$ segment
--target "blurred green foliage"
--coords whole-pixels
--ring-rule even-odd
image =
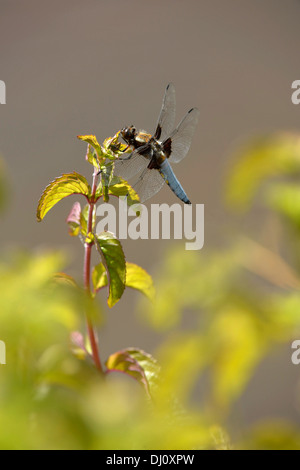
[[[227,182],[226,189],[226,200],[228,204],[237,209],[244,210],[250,207],[255,195],[257,195],[262,185],[267,192],[270,183],[272,189],[278,179],[287,176],[300,176],[300,138],[299,134],[293,133],[278,133],[253,139],[252,141],[237,149]]]
[[[156,449],[207,446],[208,438],[202,416],[187,414],[179,414],[171,399],[163,396],[164,385],[157,389],[154,402],[147,396],[139,383],[118,373],[110,373],[104,381],[89,360],[81,360],[73,354],[69,337],[71,331],[79,329],[85,298],[80,299],[78,291],[58,276],[53,278],[54,273],[61,268],[62,257],[58,254],[38,255],[20,253],[0,264],[1,302],[1,317],[0,322],[1,340],[5,342],[7,350],[6,365],[0,365],[0,448],[5,449],[136,449],[151,448]]]
[[[111,449],[142,448],[148,446],[181,445],[173,424],[175,419],[169,405],[161,407],[154,413],[154,408],[139,384],[116,374],[110,374],[105,382],[96,371],[91,362],[79,359],[73,354],[69,337],[70,332],[80,327],[84,298],[80,300],[77,293],[68,283],[53,281],[53,274],[61,268],[62,259],[59,254],[38,255],[19,253],[0,265],[1,300],[1,317],[0,322],[1,340],[5,342],[7,350],[6,365],[0,365],[0,449],[70,448],[74,449],[95,448]],[[204,431],[193,417],[191,424],[185,419],[178,421],[186,440],[194,445],[203,442]],[[157,427],[158,417],[161,425]]]
[[[293,424],[275,419],[261,423],[241,435],[232,436],[227,431],[230,414],[249,383],[259,364],[273,351],[282,345],[291,343],[300,333],[300,276],[295,249],[299,230],[300,210],[298,182],[300,165],[300,137],[293,134],[280,134],[261,139],[238,152],[227,182],[226,200],[230,207],[245,211],[257,203],[278,220],[285,229],[277,249],[258,240],[247,239],[240,231],[223,242],[226,248],[218,249],[206,245],[201,252],[184,251],[182,244],[172,246],[154,278],[157,291],[155,303],[144,297],[139,308],[139,316],[147,320],[149,327],[162,332],[163,342],[153,354],[160,367],[160,378],[156,382],[150,399],[138,382],[118,372],[112,372],[103,379],[97,372],[87,354],[77,354],[70,339],[71,332],[84,330],[83,312],[86,300],[65,275],[56,275],[64,266],[64,257],[58,253],[13,253],[2,257],[0,264],[0,339],[6,343],[6,365],[0,365],[0,449],[168,449],[300,449],[300,429]],[[95,274],[98,288],[107,284],[100,271]],[[199,383],[207,380],[204,396],[199,397]],[[153,297],[152,287],[144,276],[149,298]],[[131,358],[127,350],[125,354],[129,369]],[[131,286],[136,288],[136,279],[132,275]],[[101,319],[101,305],[95,314]]]
[[[174,246],[166,256],[156,275],[157,299],[154,305],[141,301],[139,312],[152,328],[164,332],[167,339],[157,352],[156,356],[166,374],[170,386],[183,400],[195,399],[195,394],[199,393],[199,384],[206,384],[201,402],[201,413],[208,412],[211,421],[218,422],[226,429],[235,405],[246,389],[258,366],[272,353],[283,345],[291,346],[292,341],[300,336],[300,270],[297,251],[300,222],[300,139],[299,135],[284,133],[257,139],[239,148],[231,161],[230,171],[226,178],[225,197],[226,205],[236,213],[239,222],[253,206],[265,215],[266,225],[279,227],[278,233],[271,232],[277,243],[269,242],[266,247],[260,240],[265,229],[264,220],[259,227],[255,226],[256,240],[251,239],[239,230],[230,234],[230,239],[224,239],[224,248],[214,249],[206,245],[201,252],[184,252],[181,245]],[[299,448],[299,432],[294,423],[283,423],[275,425],[265,422],[248,434],[247,439],[237,438],[232,445],[243,448]],[[181,377],[176,374],[177,360],[180,360]],[[174,368],[170,365],[175,357]]]

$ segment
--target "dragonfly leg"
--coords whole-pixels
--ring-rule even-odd
[[[122,156],[121,158],[120,156],[118,160],[123,161],[129,160],[131,157],[132,153],[130,154],[129,155],[125,157]],[[128,149],[129,148],[130,148],[129,144],[124,151],[123,153],[125,153]]]

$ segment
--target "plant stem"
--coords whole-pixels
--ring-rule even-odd
[[[88,333],[92,352],[92,355],[95,365],[99,371],[103,374],[103,371],[101,363],[100,358],[97,339],[92,320],[88,310],[86,312],[86,317]],[[85,250],[84,257],[84,285],[87,295],[91,297],[90,279],[91,265],[91,257],[92,247],[93,243],[86,242],[84,246]],[[98,180],[98,172],[96,168],[94,169],[91,200],[89,202],[89,208],[87,226],[87,230],[88,234],[92,232],[93,228],[93,212],[95,203],[94,198],[96,192]]]

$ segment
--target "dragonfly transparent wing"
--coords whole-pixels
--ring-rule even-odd
[[[163,143],[164,147],[168,149],[168,154],[171,150],[170,158],[170,162],[177,163],[181,161],[187,154],[189,150],[194,133],[198,122],[200,111],[196,108],[192,108],[184,117],[177,127]]]
[[[164,180],[157,169],[150,169],[146,168],[141,175],[137,182],[133,185],[133,189],[137,192],[140,198],[141,203],[145,202],[148,199],[153,196],[161,189],[164,184]]]
[[[126,154],[122,157],[115,161],[115,168],[114,173],[127,181],[138,173],[144,171],[148,164],[149,164],[149,160],[137,151],[134,151],[130,154]]]
[[[169,136],[174,129],[175,125],[175,111],[176,103],[175,92],[175,88],[173,84],[169,83],[166,88],[163,100],[161,111],[158,120],[155,133],[154,138],[162,142]]]

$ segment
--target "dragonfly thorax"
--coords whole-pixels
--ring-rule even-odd
[[[149,142],[149,149],[147,153],[147,157],[150,159],[150,163],[148,166],[149,169],[159,169],[162,163],[166,158],[166,157],[163,146],[161,143],[152,137],[150,141]]]
[[[150,143],[149,141],[152,150],[152,154],[158,159],[165,158],[164,148],[162,144],[157,140],[153,138],[151,138]]]

